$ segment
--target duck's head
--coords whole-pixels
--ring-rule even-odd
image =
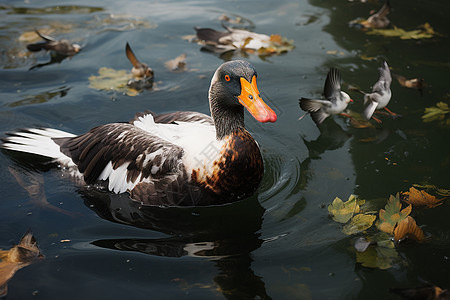
[[[257,73],[254,67],[248,62],[241,60],[236,60],[223,63],[216,71],[212,79],[209,94],[211,113],[218,130],[218,125],[233,127],[228,130],[234,130],[233,126],[244,126],[243,121],[243,108],[245,107],[255,119],[261,122],[276,122],[277,116],[273,110],[263,101],[258,90],[257,83]]]

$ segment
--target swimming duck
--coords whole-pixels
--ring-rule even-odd
[[[10,134],[3,141],[1,148],[16,151],[31,153],[47,157],[68,169],[87,184],[94,185],[102,182],[108,190],[115,193],[129,192],[132,199],[150,205],[187,206],[221,204],[236,201],[254,193],[262,178],[264,170],[263,161],[258,144],[244,127],[244,107],[258,122],[275,122],[277,117],[273,110],[261,99],[256,82],[257,73],[254,67],[246,61],[237,60],[224,63],[217,69],[212,78],[209,90],[209,100],[211,116],[196,112],[175,112],[158,115],[149,111],[138,114],[128,123],[114,123],[98,126],[86,133],[78,136],[55,129],[27,129]]]
[[[59,55],[68,56],[72,56],[76,54],[81,50],[81,46],[77,44],[73,44],[69,42],[69,41],[65,39],[61,40],[57,40],[50,36],[42,34],[36,30],[37,35],[45,41],[37,43],[30,44],[26,45],[28,50],[34,52],[40,51],[44,49],[48,51],[53,51]]]
[[[314,122],[319,125],[329,116],[335,114],[340,114],[347,117],[351,117],[343,112],[347,107],[350,102],[353,102],[349,95],[341,90],[341,76],[339,71],[335,68],[330,68],[330,69],[327,75],[324,87],[324,93],[325,100],[302,98],[298,101],[300,106],[306,113],[299,118],[301,119],[309,113]]]
[[[384,108],[390,115],[394,116],[398,116],[397,114],[392,112],[386,107],[391,99],[392,93],[390,87],[392,79],[389,67],[385,60],[382,65],[379,69],[379,79],[374,85],[372,89],[372,93],[367,93],[359,91],[364,94],[364,103],[366,106],[362,114],[366,120],[373,118],[376,122],[381,123],[381,120],[373,116],[375,110]]]

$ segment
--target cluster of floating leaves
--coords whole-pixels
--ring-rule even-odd
[[[377,221],[376,211],[371,211],[367,209],[366,201],[352,194],[346,202],[337,197],[333,201],[328,207],[329,212],[334,221],[344,224],[342,232],[347,235],[353,235],[364,232],[364,236],[358,238],[355,243],[356,255],[356,261],[366,267],[384,269],[390,268],[396,263],[400,261],[396,248],[397,245],[406,239],[414,240],[418,242],[422,242],[426,240],[425,234],[410,215],[414,207],[432,208],[440,205],[445,198],[439,199],[423,190],[419,190],[412,186],[407,192],[398,193],[396,196],[390,196],[385,207],[378,211],[378,219]],[[450,190],[440,189],[434,186],[421,186],[438,191],[439,195],[446,197],[450,197]],[[373,227],[374,222],[378,232],[368,232],[368,230]],[[402,202],[408,205],[403,207]]]
[[[444,102],[438,102],[436,105],[431,107],[425,108],[425,113],[422,117],[423,121],[427,123],[431,122],[436,121],[440,122],[441,125],[446,126],[450,126],[450,118],[448,117],[450,112],[450,108],[448,104]]]
[[[434,30],[428,22],[424,24],[419,26],[418,29],[408,31],[398,27],[394,26],[394,28],[382,29],[372,29],[365,32],[370,35],[380,35],[388,37],[397,37],[404,40],[411,39],[425,39],[432,38],[440,34],[434,31]]]

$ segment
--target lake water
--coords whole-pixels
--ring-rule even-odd
[[[421,118],[425,109],[443,101],[449,103],[449,3],[445,1],[392,1],[391,22],[406,31],[428,22],[439,35],[431,39],[411,40],[373,35],[348,27],[348,21],[366,16],[382,4],[333,0],[285,1],[104,1],[96,4],[83,0],[78,2],[60,1],[3,1],[0,5],[2,23],[0,29],[0,134],[26,127],[52,127],[79,134],[103,123],[129,120],[138,112],[148,109],[161,113],[177,110],[190,110],[209,113],[207,93],[211,76],[223,60],[217,55],[200,51],[201,46],[186,40],[183,36],[195,34],[194,26],[221,29],[220,15],[239,16],[254,22],[254,32],[279,35],[294,40],[295,48],[288,53],[263,59],[252,53],[246,57],[258,70],[258,86],[266,101],[279,116],[275,124],[260,124],[246,113],[246,125],[261,147],[265,163],[265,175],[257,193],[250,198],[230,205],[198,208],[143,208],[123,195],[111,195],[81,189],[56,168],[46,171],[24,168],[5,152],[0,153],[1,199],[0,247],[7,250],[31,227],[46,258],[18,271],[8,284],[8,299],[398,299],[388,288],[421,286],[427,283],[450,289],[450,200],[432,209],[414,209],[411,214],[429,238],[423,242],[403,242],[396,247],[398,258],[386,269],[363,267],[357,260],[353,245],[356,238],[369,233],[348,236],[342,233],[342,225],[329,218],[327,207],[336,196],[345,200],[353,193],[366,200],[374,212],[384,207],[389,196],[408,189],[414,184],[427,184],[450,190],[450,130],[437,122],[424,123]],[[298,122],[302,113],[298,104],[299,97],[320,97],[328,68],[337,67],[342,73],[344,90],[349,90],[349,84],[368,91],[378,78],[377,69],[385,58],[393,71],[409,78],[422,77],[427,84],[422,93],[403,87],[394,80],[391,87],[393,95],[389,108],[403,117],[394,119],[381,115],[383,123],[369,128],[356,128],[341,116],[331,117],[318,129],[309,116]],[[100,67],[129,70],[131,66],[124,53],[126,41],[130,43],[137,56],[155,71],[155,87],[133,97],[117,92],[99,91],[89,87],[89,77],[97,74]],[[67,38],[81,44],[84,49],[71,59],[29,70],[32,66],[48,62],[50,53],[27,53],[18,37],[35,29],[54,28],[54,36]],[[43,176],[47,206],[30,196],[11,173],[27,178]],[[164,63],[185,52],[188,71],[175,73],[165,68]],[[349,92],[355,102],[348,108],[360,112],[363,107],[361,94]]]

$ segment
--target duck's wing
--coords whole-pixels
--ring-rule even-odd
[[[183,152],[182,148],[152,133],[132,124],[122,123],[113,123],[96,127],[82,135],[71,138],[59,138],[53,139],[60,147],[60,151],[72,159],[82,174],[86,183],[91,184],[101,180],[109,180],[108,189],[116,193],[121,193],[132,189],[140,182],[151,182],[155,178],[160,178],[180,171]]]
[[[341,76],[339,71],[335,68],[330,68],[329,72],[328,72],[324,87],[324,97],[327,99],[336,99],[340,97],[341,85]]]

